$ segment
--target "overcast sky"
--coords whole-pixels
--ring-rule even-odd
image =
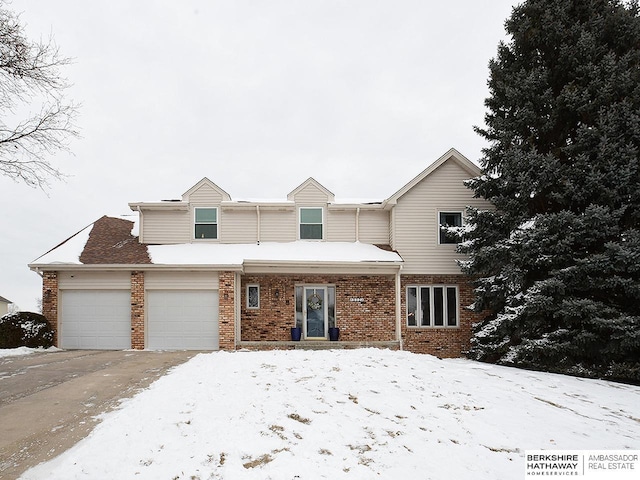
[[[309,177],[313,177],[340,198],[384,199],[392,194],[453,146],[477,163],[485,143],[472,129],[484,121],[488,60],[496,55],[498,42],[505,38],[504,22],[517,0],[305,0],[149,1],[13,0],[10,8],[19,13],[31,39],[53,35],[62,53],[75,61],[62,72],[74,84],[67,96],[82,104],[78,122],[82,137],[71,143],[73,155],[57,154],[51,161],[70,177],[64,182],[53,182],[46,194],[0,176],[0,295],[16,303],[23,310],[35,310],[41,287],[40,277],[28,269],[27,264],[102,215],[129,213],[128,202],[178,198],[205,175],[235,198],[282,198]]]

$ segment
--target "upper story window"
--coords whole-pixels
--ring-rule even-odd
[[[218,221],[217,217],[218,212],[218,208],[195,208],[195,220],[194,235],[195,239],[218,239]]]
[[[441,227],[445,226],[450,227],[458,227],[462,226],[462,212],[439,212],[439,226]],[[459,242],[456,236],[449,233],[442,229],[440,229],[439,238],[439,244],[455,244]]]
[[[318,207],[316,208],[300,208],[299,237],[300,239],[319,240],[323,239],[323,207]]]

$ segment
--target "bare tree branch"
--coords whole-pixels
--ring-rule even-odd
[[[46,187],[50,178],[62,179],[65,175],[50,163],[50,157],[59,151],[69,151],[69,140],[79,135],[74,122],[78,112],[78,105],[72,102],[65,102],[64,94],[69,85],[66,79],[60,73],[60,68],[70,64],[70,59],[61,56],[51,36],[47,41],[33,42],[26,38],[18,16],[6,8],[6,2],[0,0],[0,174],[4,175],[33,187]],[[40,112],[24,114],[28,110]]]

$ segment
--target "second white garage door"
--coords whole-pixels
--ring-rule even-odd
[[[176,349],[197,350],[217,350],[219,345],[218,334],[218,313],[219,309],[218,292],[214,290],[152,290],[147,292],[147,348],[172,350]]]

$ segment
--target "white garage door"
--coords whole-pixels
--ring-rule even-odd
[[[130,292],[126,290],[63,290],[62,294],[60,336],[60,347],[68,349],[131,349],[131,339],[130,335],[131,327]]]
[[[152,290],[147,292],[147,348],[154,349],[218,350],[218,337],[218,292],[213,290]]]

